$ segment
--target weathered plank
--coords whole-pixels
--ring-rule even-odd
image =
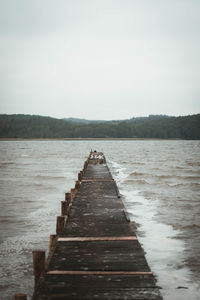
[[[137,238],[136,236],[132,236],[116,237],[107,237],[103,236],[105,237],[62,237],[58,238],[58,242],[63,241],[67,242],[74,241],[82,241],[80,242],[87,241],[120,241],[133,240],[137,240]]]

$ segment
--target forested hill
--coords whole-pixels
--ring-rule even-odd
[[[0,115],[0,138],[163,138],[200,139],[200,114],[184,116],[179,117],[157,116],[151,116],[144,118],[134,118],[129,120],[119,121],[107,121],[87,123],[81,123],[48,117],[29,115]]]

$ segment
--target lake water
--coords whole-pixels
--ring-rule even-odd
[[[39,249],[48,250],[49,235],[55,233],[56,225],[56,216],[60,214],[60,201],[64,200],[64,193],[70,190],[74,185],[78,172],[82,169],[83,164],[91,149],[104,152],[109,166],[113,176],[116,180],[131,220],[137,224],[137,235],[146,253],[147,260],[158,281],[164,300],[194,300],[199,299],[200,289],[200,160],[200,141],[137,140],[133,141],[0,141],[0,269],[0,299],[12,299],[15,293],[26,293],[31,297],[33,290],[32,249]]]

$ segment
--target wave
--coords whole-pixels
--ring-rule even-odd
[[[34,177],[38,179],[49,180],[47,179],[52,180],[57,180],[64,179],[67,177],[61,176],[51,176],[41,175],[37,175]]]
[[[132,172],[129,176],[141,176],[146,175],[148,174],[138,172],[134,171],[136,172]]]
[[[151,173],[153,174],[144,173],[135,171],[131,173],[130,172],[129,177],[141,176],[145,176],[158,179],[171,179],[175,180],[178,179],[185,180],[189,181],[196,180],[199,182],[200,182],[200,176],[192,176],[170,175],[163,175],[165,174],[158,175]]]
[[[199,189],[200,183],[200,182],[158,182],[148,182],[147,180],[143,179],[136,179],[137,177],[135,179],[131,179],[129,176],[127,180],[126,178],[124,181],[124,184],[132,184],[149,185],[157,187],[155,186],[160,186],[161,184],[167,186],[171,188],[182,187],[198,187]]]
[[[190,180],[196,180],[200,181],[200,176],[188,176],[186,177],[182,177],[183,179]]]
[[[39,189],[44,190],[54,190],[56,189],[56,185],[53,184],[49,182],[50,183],[43,183],[45,184],[39,183],[32,183],[30,186],[36,189],[41,190]]]
[[[143,184],[150,184],[145,180],[141,179],[135,180],[128,179],[123,182],[125,183],[129,183],[134,184],[132,183]]]
[[[171,178],[175,179],[173,178],[178,178],[178,176],[168,175],[155,175],[156,178],[161,179],[173,179]],[[152,175],[151,174],[151,176],[152,176]]]
[[[188,165],[193,167],[197,167],[200,166],[200,162],[195,162],[197,161],[193,162],[187,162]]]
[[[141,162],[133,162],[130,164],[135,165],[145,165],[145,163]]]
[[[13,216],[7,216],[3,217],[5,216],[0,216],[0,223],[13,224],[17,224],[15,223],[20,224],[24,224],[24,221],[19,219],[13,218]]]
[[[0,163],[0,168],[4,168],[11,165],[15,165],[17,163],[13,162],[7,162],[3,163]]]
[[[127,161],[123,161],[119,163],[123,165],[125,164],[129,164],[131,163]]]
[[[200,183],[193,183],[189,182],[185,182],[183,183],[168,183],[166,184],[170,187],[175,187],[188,186],[199,187],[200,185]]]
[[[181,183],[167,183],[167,186],[172,187],[178,187],[185,186],[185,184]]]
[[[200,228],[200,224],[192,224],[184,226],[181,228],[186,229],[195,229],[196,227],[196,229],[199,228]]]

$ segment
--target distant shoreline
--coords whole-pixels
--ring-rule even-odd
[[[160,140],[164,140],[169,141],[167,140],[175,141],[184,140],[188,140],[190,139],[172,138],[165,138],[167,139],[159,138],[0,138],[0,141],[58,141],[98,141],[135,141],[140,140],[151,141],[155,140],[159,141]],[[191,140],[193,140],[192,138]]]
[[[121,121],[112,121],[100,123],[92,123],[86,124],[73,122],[69,122],[64,120],[48,117],[25,115],[0,115],[0,135],[1,139],[14,140],[59,140],[86,141],[92,140],[96,141],[117,140],[168,140],[180,140],[178,139],[195,140],[200,139],[200,114],[195,115],[180,117],[156,116],[152,116]]]

